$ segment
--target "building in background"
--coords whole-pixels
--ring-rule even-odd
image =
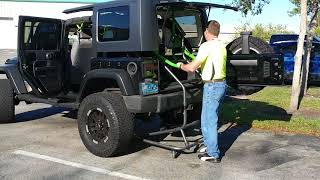
[[[71,18],[77,16],[87,15],[89,12],[76,13],[71,15],[63,14],[62,11],[69,8],[72,8],[89,4],[108,1],[106,0],[0,0],[0,49],[17,49],[18,20],[20,15],[29,16],[46,17],[51,18],[62,19],[66,19]]]

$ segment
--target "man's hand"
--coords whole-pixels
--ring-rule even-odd
[[[181,68],[183,64],[182,62],[177,62],[179,63],[176,63],[179,69],[181,69]]]
[[[189,72],[194,72],[200,67],[201,63],[200,61],[194,61],[188,64],[183,64],[182,62],[178,62],[177,65],[178,67],[184,71]]]

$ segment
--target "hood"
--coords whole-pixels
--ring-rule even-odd
[[[7,59],[5,62],[5,64],[17,64],[18,62],[18,58],[16,57],[12,57],[14,58]]]

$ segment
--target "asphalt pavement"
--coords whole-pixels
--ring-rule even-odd
[[[197,159],[197,153],[187,154],[181,154],[177,159],[173,159],[169,151],[155,147],[149,146],[137,141],[132,144],[127,153],[119,157],[105,158],[96,157],[86,150],[80,139],[74,114],[62,108],[57,108],[42,104],[27,105],[22,102],[16,109],[16,123],[0,125],[0,179],[320,179],[320,139],[315,137],[292,135],[283,135],[253,131],[244,126],[225,126],[221,128],[220,138],[221,150],[224,155],[221,164],[215,164],[203,162]]]
[[[3,64],[5,61],[6,60],[13,57],[17,56],[16,50],[14,49],[0,49],[0,64]]]
[[[75,113],[63,108],[52,107],[48,105],[40,104],[27,105],[22,103],[16,107],[16,123],[8,124],[0,124],[0,179],[70,179],[146,179],[182,179],[186,180],[191,179],[262,179],[320,179],[320,138],[308,136],[269,133],[250,130],[248,126],[240,126],[228,124],[220,129],[219,139],[223,158],[220,164],[201,162],[197,157],[197,153],[182,154],[174,160],[169,151],[155,147],[146,145],[137,140],[132,143],[126,154],[117,157],[103,158],[94,156],[85,148],[80,139],[75,118]],[[180,144],[174,140],[182,138],[176,137],[167,137],[174,144]]]

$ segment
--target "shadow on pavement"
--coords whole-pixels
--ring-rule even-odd
[[[219,134],[219,144],[222,158],[241,134],[247,131],[251,128],[253,121],[267,121],[271,120],[286,121],[290,121],[291,117],[284,109],[269,104],[264,102],[252,101],[244,99],[239,99],[228,97],[222,107],[220,118],[219,127],[223,130]],[[49,107],[21,113],[16,115],[16,121],[21,122],[30,121],[39,119],[62,113],[62,116],[70,119],[77,120],[77,111],[70,111],[70,109],[55,107]],[[160,130],[162,122],[160,116],[156,116],[148,119],[136,118],[135,123],[135,132],[136,136],[143,136],[143,134]],[[129,151],[121,155],[134,153],[142,150],[150,146],[150,145],[143,143],[137,137],[133,142]],[[186,132],[188,137],[195,137],[202,134],[199,128],[198,131],[191,130]],[[165,136],[158,138],[160,142],[162,140],[167,136]]]
[[[249,130],[252,127],[249,125],[236,125],[233,123],[231,123],[226,130],[219,134],[219,144],[220,154],[221,158],[223,158],[228,150],[230,149],[233,144],[241,134]]]
[[[221,153],[221,157],[225,156],[226,153],[241,134],[249,130],[252,126],[253,121],[269,121],[273,120],[282,121],[290,121],[291,115],[287,113],[285,109],[263,102],[253,101],[246,99],[240,99],[228,97],[222,107],[220,118],[220,126],[227,126],[227,128],[219,134],[219,145]]]
[[[142,138],[147,134],[151,132],[159,131],[161,127],[161,120],[159,116],[155,115],[151,117],[137,117],[135,118],[134,131],[134,137],[130,147],[127,151],[120,154],[117,156],[121,156],[138,152],[150,147],[150,145],[143,142],[142,143]],[[158,138],[152,140],[159,141],[165,137],[156,137]]]
[[[21,113],[15,115],[16,122],[23,122],[35,120],[48,117],[54,115],[61,113],[65,111],[68,111],[68,109],[59,107],[46,107],[48,108],[43,108],[34,110]]]
[[[65,113],[64,112],[62,116],[70,119],[77,120],[77,115],[78,111],[76,110],[71,110],[69,111]]]

